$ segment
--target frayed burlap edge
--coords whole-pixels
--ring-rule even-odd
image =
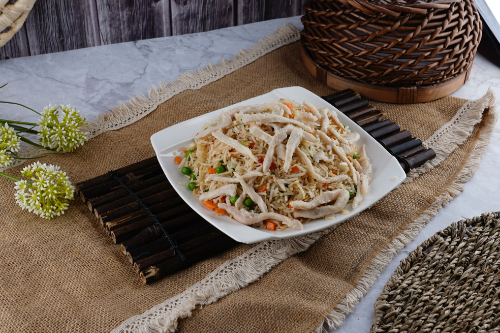
[[[423,143],[425,147],[434,149],[437,157],[427,162],[421,167],[411,170],[407,175],[405,183],[410,182],[418,176],[431,170],[436,167],[446,159],[459,145],[463,144],[472,132],[475,125],[481,121],[483,111],[488,107],[495,104],[495,97],[492,89],[490,87],[482,99],[467,101],[464,105],[449,122],[444,125]]]
[[[411,242],[428,222],[436,215],[438,211],[450,202],[463,191],[464,185],[474,174],[489,143],[495,127],[497,116],[494,93],[490,88],[483,97],[477,100],[467,102],[450,122],[444,125],[427,140],[428,146],[436,150],[436,157],[437,163],[423,166],[409,176],[413,179],[426,172],[431,170],[449,156],[459,145],[464,143],[473,130],[475,125],[481,121],[484,112],[487,107],[488,111],[484,116],[485,125],[476,144],[463,168],[454,180],[441,196],[436,199],[430,207],[419,216],[416,220],[409,224],[405,231],[396,237],[374,258],[357,284],[345,297],[328,315],[314,332],[326,332],[325,326],[331,329],[340,327],[348,314],[353,310],[355,306],[369,290],[383,270],[403,248]]]
[[[299,40],[300,32],[292,23],[285,23],[273,33],[263,38],[246,50],[240,50],[239,54],[228,61],[224,59],[217,65],[209,65],[196,71],[185,73],[179,76],[176,80],[169,83],[163,82],[149,89],[147,97],[140,95],[130,99],[125,104],[120,103],[108,112],[98,115],[98,119],[85,126],[82,130],[88,133],[88,140],[105,132],[122,128],[136,122],[154,111],[161,103],[186,90],[193,90],[198,89],[227,75],[251,63],[269,52]],[[24,158],[30,158],[55,153],[31,146],[26,146],[20,151],[20,156]],[[14,160],[8,167],[15,167],[23,164],[26,160]]]

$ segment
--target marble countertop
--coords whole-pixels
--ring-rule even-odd
[[[215,64],[236,55],[240,49],[247,49],[260,39],[273,32],[284,23],[289,22],[302,29],[299,16],[262,22],[203,33],[130,42],[44,55],[0,61],[1,84],[9,82],[8,86],[0,90],[0,100],[17,101],[36,109],[41,109],[48,104],[70,104],[81,110],[89,120],[94,120],[99,113],[106,112],[118,103],[140,94],[147,95],[148,89],[162,81],[173,81],[181,74],[205,66],[209,63]],[[485,212],[500,211],[500,177],[496,172],[500,163],[500,121],[496,126],[492,141],[476,173],[466,185],[462,194],[441,210],[410,244],[387,266],[369,292],[356,307],[336,333],[357,332],[369,332],[373,318],[373,304],[399,263],[411,251],[436,232],[461,219],[473,217]],[[486,42],[482,44],[474,62],[471,75],[467,83],[452,95],[472,100],[481,97],[491,85],[497,96],[500,96],[500,59]],[[38,116],[15,106],[0,104],[0,118],[36,122]]]

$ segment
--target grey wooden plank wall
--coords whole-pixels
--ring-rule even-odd
[[[237,25],[278,18],[302,15],[302,5],[308,0],[76,0],[38,0],[34,6],[21,30],[4,46],[0,48],[0,60],[19,57],[64,51],[87,47],[160,37],[207,31]]]

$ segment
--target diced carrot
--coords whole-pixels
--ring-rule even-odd
[[[219,207],[211,201],[209,200],[207,200],[203,202],[203,206],[204,205],[208,208],[212,210],[216,209],[217,208]]]
[[[181,157],[180,156],[176,156],[174,159],[174,163],[176,164],[180,164],[181,162]]]
[[[288,202],[288,206],[289,208],[293,208],[291,205],[292,200],[289,200]]]
[[[220,202],[225,203],[226,203],[226,198],[227,197],[223,196],[220,198]]]
[[[258,156],[258,161],[259,163],[263,163],[264,159],[264,157],[262,156]]]
[[[263,184],[265,185],[263,185],[259,188],[258,192],[265,192],[267,188],[267,185]]]
[[[277,227],[277,224],[273,222],[269,221],[266,224],[266,229],[273,231],[275,231]]]
[[[208,172],[211,174],[215,174],[216,173],[215,168],[208,168]]]
[[[249,146],[250,150],[251,149],[255,146],[255,142],[251,142]]]
[[[282,103],[287,106],[292,113],[294,109],[294,108],[292,104],[290,103]]]
[[[312,132],[308,132],[309,134],[314,135],[314,133]]]
[[[326,183],[323,183],[323,186],[328,186],[330,184]]]
[[[235,149],[231,149],[230,152],[236,152],[236,150]]]
[[[187,152],[187,150],[184,150],[185,155]]]
[[[289,118],[294,119],[295,117],[295,115],[294,114],[290,114],[289,117]]]
[[[299,170],[298,166],[293,166],[292,168],[292,172],[296,173],[300,171]]]
[[[272,171],[276,169],[277,165],[273,162],[272,162],[269,169]]]
[[[225,210],[221,208],[217,208],[216,210],[215,208],[215,213],[219,216],[225,215],[226,214],[226,210]]]
[[[334,174],[337,174],[337,171],[336,170],[332,170],[333,175]]]

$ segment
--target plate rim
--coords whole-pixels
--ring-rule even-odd
[[[340,111],[319,96],[310,91],[305,88],[298,86],[292,86],[274,89],[266,93],[186,120],[163,129],[151,135],[150,140],[160,165],[167,178],[176,192],[183,200],[187,204],[198,214],[210,223],[230,237],[240,242],[249,244],[272,239],[282,239],[300,236],[326,229],[335,225],[346,221],[362,212],[375,204],[403,182],[406,177],[406,174],[395,157],[390,154],[379,142],[374,139],[356,123]],[[400,172],[396,176],[397,179],[392,178],[393,182],[383,193],[378,195],[378,199],[368,203],[363,203],[365,207],[340,219],[327,220],[325,219],[319,219],[311,221],[310,223],[319,222],[325,222],[321,225],[316,223],[316,227],[309,227],[309,222],[307,231],[303,229],[293,232],[288,231],[266,231],[241,224],[227,216],[217,217],[214,212],[203,209],[202,204],[194,197],[197,204],[193,204],[192,200],[185,198],[180,186],[168,170],[168,166],[162,163],[161,156],[166,156],[163,152],[180,148],[179,145],[184,145],[187,140],[193,141],[194,135],[167,146],[157,142],[169,131],[176,130],[191,123],[196,123],[203,119],[203,123],[194,130],[199,130],[210,119],[214,120],[219,117],[221,111],[240,105],[249,104],[252,100],[265,98],[269,95],[282,95],[292,93],[296,90],[304,94],[308,94],[315,98],[320,100],[327,107],[336,111],[342,123],[347,122],[349,127],[355,132],[363,132],[362,137],[382,149],[385,156],[389,155],[387,162],[382,169],[381,174],[391,164],[398,167]],[[222,221],[236,223],[235,227],[228,231],[227,225]],[[246,235],[240,235],[243,230]],[[380,174],[371,181],[372,183]],[[216,118],[210,118],[214,114]],[[217,222],[211,221],[216,218]],[[174,167],[178,170],[177,166]]]

